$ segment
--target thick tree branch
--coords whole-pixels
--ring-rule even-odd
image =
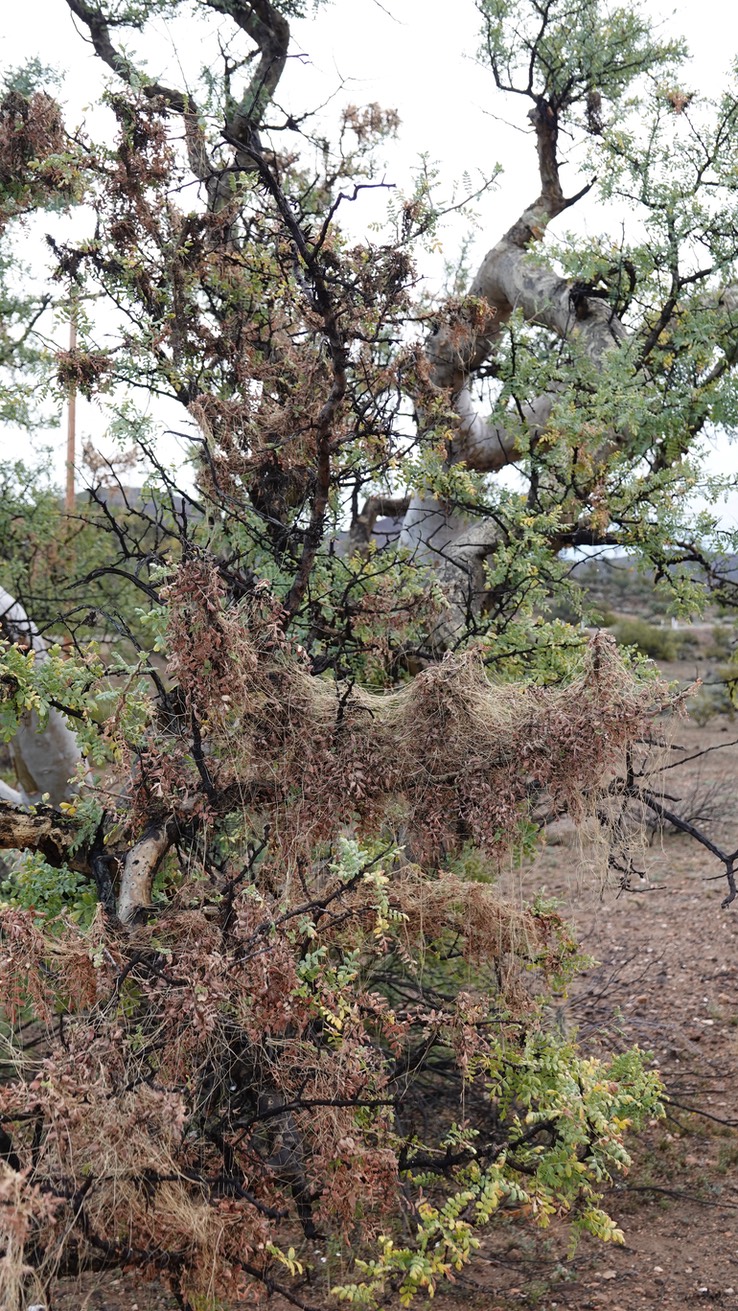
[[[132,847],[126,856],[121,876],[117,905],[118,917],[123,924],[132,924],[151,907],[153,883],[156,874],[175,837],[176,827],[172,819],[151,823],[139,841]]]
[[[571,283],[528,259],[529,246],[541,240],[549,223],[588,192],[591,183],[567,199],[561,187],[557,154],[558,116],[554,107],[539,96],[529,117],[535,131],[541,190],[500,241],[485,256],[470,289],[469,297],[485,301],[491,313],[485,330],[460,332],[457,324],[440,329],[427,346],[433,384],[450,391],[459,423],[449,448],[449,463],[462,462],[477,472],[496,472],[515,459],[516,434],[476,414],[470,392],[470,378],[491,354],[502,328],[516,308],[521,310],[526,321],[546,327],[562,339],[576,339],[578,349],[595,364],[625,341],[627,334],[607,303],[595,298],[573,304]],[[473,522],[430,497],[414,496],[411,501],[401,535],[401,544],[420,560],[433,565],[439,572],[450,599],[450,612],[434,636],[447,642],[469,614],[480,607],[483,591],[483,566],[500,539],[497,526],[487,521]],[[521,415],[534,439],[546,428],[555,397],[546,393],[524,408]]]
[[[8,802],[15,806],[21,806],[25,803],[22,793],[18,790],[11,787],[0,778],[0,801]]]
[[[460,423],[451,445],[450,463],[464,462],[469,468],[479,472],[497,472],[515,460],[517,431],[514,427],[509,429],[496,424],[478,413],[474,407],[468,382],[455,396],[454,405]],[[533,440],[542,433],[548,422],[555,397],[552,393],[548,393],[521,407],[520,416],[528,430],[529,439]]]
[[[377,518],[381,516],[386,516],[396,519],[405,516],[409,508],[409,497],[398,498],[383,496],[373,496],[366,499],[362,509],[353,519],[349,534],[349,548],[351,553],[366,549],[371,540]]]
[[[289,23],[268,0],[204,0],[208,7],[231,18],[256,43],[261,56],[254,75],[239,102],[227,116],[226,131],[229,138],[241,141],[248,149],[254,144],[252,135],[260,126],[265,111],[272,99],[285,67],[290,37]],[[248,157],[244,162],[245,169],[253,171],[254,162]]]
[[[528,115],[535,130],[541,187],[540,194],[522,213],[505,235],[485,256],[470,289],[470,296],[484,299],[494,313],[489,330],[460,339],[458,329],[441,331],[433,338],[429,352],[435,385],[453,388],[456,395],[468,378],[487,358],[502,327],[515,308],[522,308],[526,320],[549,327],[562,337],[569,337],[575,329],[583,336],[572,311],[569,282],[544,269],[531,267],[525,256],[531,245],[541,240],[552,220],[587,194],[592,184],[588,184],[570,198],[565,198],[560,184],[557,154],[558,118],[551,106],[542,97]],[[594,303],[591,307],[591,320],[584,334],[588,354],[611,348],[624,334],[618,323],[613,329],[609,307]]]

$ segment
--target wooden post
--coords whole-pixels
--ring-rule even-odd
[[[67,436],[66,487],[65,507],[68,514],[73,513],[75,508],[75,470],[76,448],[76,385],[72,383],[68,394]],[[76,299],[73,292],[71,303],[69,347],[70,354],[76,350],[77,342],[77,312]]]

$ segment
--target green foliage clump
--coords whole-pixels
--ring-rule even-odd
[[[480,1243],[478,1233],[496,1214],[525,1216],[544,1229],[554,1216],[573,1212],[571,1251],[580,1234],[588,1233],[604,1242],[624,1243],[624,1235],[610,1216],[599,1207],[600,1189],[631,1164],[623,1142],[624,1130],[642,1126],[650,1117],[662,1115],[660,1080],[647,1069],[647,1057],[636,1048],[608,1062],[582,1059],[574,1047],[539,1034],[517,1052],[502,1042],[487,1061],[491,1115],[499,1108],[520,1107],[512,1119],[513,1133],[509,1145],[486,1167],[477,1158],[476,1134],[461,1131],[450,1134],[446,1145],[449,1150],[465,1145],[471,1160],[459,1176],[460,1190],[443,1201],[433,1198],[433,1171],[422,1176],[430,1195],[417,1206],[417,1230],[412,1244],[401,1245],[387,1235],[379,1238],[380,1256],[355,1262],[362,1281],[335,1286],[333,1293],[351,1305],[373,1307],[381,1303],[388,1285],[398,1288],[400,1305],[409,1306],[417,1294],[433,1297],[441,1280],[454,1277],[473,1256]]]
[[[635,647],[642,654],[654,660],[672,661],[677,658],[679,648],[675,633],[670,629],[655,626],[642,619],[636,618],[620,619],[613,627],[616,639],[620,645]]]
[[[54,921],[68,918],[86,924],[93,918],[97,905],[97,894],[89,878],[65,865],[51,866],[38,851],[17,856],[0,884],[1,900],[7,905],[29,911],[47,922],[53,931]]]

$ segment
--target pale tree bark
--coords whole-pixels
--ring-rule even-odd
[[[20,804],[36,804],[45,793],[54,807],[74,792],[71,781],[83,759],[75,735],[69,728],[62,713],[52,708],[45,726],[41,728],[35,711],[27,712],[10,744],[18,785],[17,789],[2,786],[0,798]],[[0,631],[9,641],[34,652],[38,663],[47,659],[47,649],[45,641],[21,604],[0,587]]]
[[[595,364],[605,353],[621,347],[628,336],[609,305],[593,298],[575,312],[569,281],[542,267],[536,267],[528,257],[531,247],[542,239],[550,222],[588,192],[589,185],[568,199],[561,189],[557,155],[558,124],[556,115],[543,101],[528,114],[536,135],[541,191],[498,243],[487,252],[470,287],[469,296],[484,300],[490,312],[489,326],[482,332],[460,333],[457,325],[437,331],[426,346],[434,385],[450,392],[459,424],[450,443],[449,464],[462,461],[475,472],[498,472],[515,459],[518,424],[509,431],[475,412],[470,389],[475,372],[492,356],[502,328],[517,309],[528,322],[545,327],[561,339],[577,338],[577,347]],[[479,613],[485,591],[484,564],[499,543],[499,530],[492,521],[474,520],[428,495],[413,496],[403,524],[399,543],[420,563],[431,565],[439,575],[449,601],[448,610],[435,629],[432,640],[439,646],[452,645],[471,615]],[[545,430],[556,396],[552,390],[524,408],[519,418],[533,441]]]
[[[649,353],[671,321],[680,289],[693,280],[688,276],[681,282],[675,269],[673,297],[668,298],[659,317],[640,334],[628,332],[608,302],[575,289],[575,285],[531,260],[530,252],[543,238],[550,222],[589,192],[590,183],[568,199],[561,188],[557,150],[558,112],[542,97],[534,97],[530,83],[527,92],[536,102],[529,116],[536,140],[541,191],[502,238],[486,254],[469,289],[469,297],[484,300],[490,315],[483,332],[460,331],[457,321],[435,333],[425,347],[433,383],[448,394],[458,422],[449,446],[448,463],[463,462],[473,471],[495,473],[516,459],[516,436],[522,429],[531,448],[546,430],[557,395],[554,389],[522,408],[509,431],[476,412],[470,392],[475,374],[493,355],[503,327],[517,310],[529,324],[541,326],[560,340],[567,341],[595,370],[612,351],[631,352],[633,367],[647,373]],[[493,520],[474,520],[429,495],[412,497],[399,540],[415,559],[436,569],[449,597],[449,609],[433,636],[440,646],[452,644],[471,615],[478,614],[485,595],[484,564],[499,545],[499,531]],[[722,354],[695,394],[695,413],[686,430],[693,436],[710,415],[705,390],[738,362],[738,288],[731,284],[697,299],[705,310],[714,310],[722,324],[719,332]],[[633,435],[625,427],[602,434],[602,445],[593,458],[594,467],[602,467],[614,448],[626,444]]]
[[[151,907],[154,878],[174,838],[174,829],[171,822],[164,820],[150,825],[139,840],[127,853],[122,870],[116,908],[118,917],[123,924],[132,924]]]
[[[349,548],[351,552],[362,551],[368,547],[378,518],[386,516],[394,520],[406,515],[409,508],[409,497],[372,496],[366,499],[362,508],[353,518],[349,535]]]
[[[0,801],[10,802],[14,805],[23,805],[24,800],[22,794],[19,790],[12,787],[0,779]]]

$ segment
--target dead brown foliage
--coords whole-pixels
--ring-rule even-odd
[[[662,683],[637,681],[623,663],[609,634],[600,634],[590,643],[576,679],[554,688],[492,682],[476,649],[449,655],[394,691],[380,693],[312,676],[299,650],[285,641],[267,590],[247,610],[225,606],[221,585],[204,561],[183,564],[170,591],[172,670],[189,705],[208,723],[208,750],[221,762],[222,778],[236,778],[245,795],[259,795],[261,811],[285,857],[306,853],[354,825],[359,832],[375,832],[387,823],[407,834],[414,859],[434,859],[468,840],[485,852],[498,854],[514,841],[524,810],[541,794],[579,820],[590,808],[601,784],[651,717],[669,704],[670,692]]]
[[[10,90],[0,100],[0,186],[6,198],[0,212],[0,232],[11,216],[27,212],[55,197],[69,201],[74,190],[74,180],[62,157],[68,144],[59,107],[49,95],[39,91],[27,98],[18,91]]]

